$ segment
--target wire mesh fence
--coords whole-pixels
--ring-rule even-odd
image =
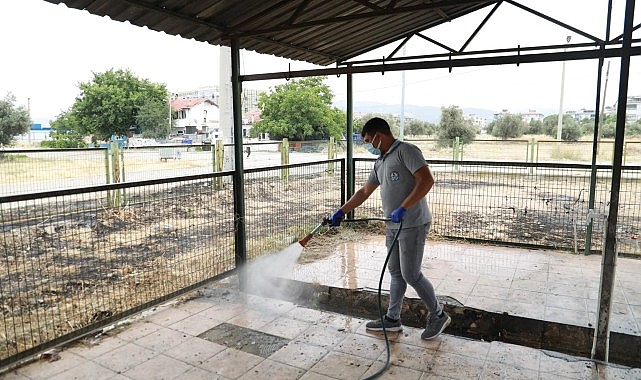
[[[217,178],[228,179],[229,173],[134,184],[122,184],[1,198],[0,213],[2,220],[2,252],[0,264],[1,313],[0,326],[0,366],[33,352],[39,348],[75,337],[174,296],[183,291],[234,268],[234,246],[233,200],[231,187],[217,188],[213,185]],[[113,199],[121,201],[114,206]]]
[[[301,238],[340,206],[344,200],[345,175],[344,160],[338,159],[306,164],[297,164],[265,169],[249,169],[245,174],[245,191],[247,248],[248,258],[252,258],[261,254],[279,251]]]
[[[418,146],[430,159],[480,161],[502,161],[556,163],[573,163],[590,164],[592,160],[593,141],[566,141],[527,139],[500,140],[494,139],[478,139],[454,148],[451,143],[448,147],[439,146],[438,141],[430,139],[408,139],[408,141]],[[624,165],[641,165],[641,141],[624,141],[623,159]],[[614,141],[610,139],[602,139],[598,144],[597,155],[596,159],[598,164],[611,164],[614,152]]]
[[[0,266],[0,367],[46,348],[80,336],[131,314],[178,295],[235,269],[233,180],[230,172],[205,174],[0,197],[0,215],[2,222]],[[289,245],[341,203],[344,190],[344,159],[249,170],[245,176],[246,225],[248,258],[279,250]]]
[[[46,150],[40,149],[38,150],[22,150],[0,151],[0,195],[18,194],[76,187],[100,185],[107,183],[106,179],[108,164],[107,149],[56,149]]]
[[[590,236],[590,251],[601,251],[604,243],[605,217],[609,210],[611,175],[611,166],[598,166],[597,170],[593,209],[589,207],[591,165],[565,164],[528,164],[522,163],[460,162],[428,160],[437,183],[427,197],[433,214],[432,234],[444,237],[492,243],[512,244],[574,250],[583,253],[588,240],[588,223],[592,221]],[[637,239],[641,230],[641,167],[624,167],[621,179],[617,235],[619,252],[641,255]],[[383,217],[379,194],[377,190],[357,211],[360,217]],[[356,166],[356,180],[357,186],[365,181],[375,160],[359,159]]]
[[[197,175],[226,170],[233,170],[233,144],[222,144],[220,154],[216,149],[216,145],[208,145],[180,145],[146,146],[119,149],[111,148],[80,149],[22,150],[0,151],[0,196],[118,183],[150,180],[181,176]],[[285,160],[282,154],[282,142],[264,142],[248,143],[244,145],[244,168],[257,168],[318,161],[334,158],[328,156],[328,141],[313,141],[309,142],[291,142]],[[335,144],[339,151],[341,151],[340,144]]]

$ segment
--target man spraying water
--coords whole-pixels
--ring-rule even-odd
[[[421,273],[421,267],[425,242],[433,218],[425,197],[434,184],[434,179],[420,149],[414,145],[395,139],[388,124],[384,119],[376,117],[369,120],[362,129],[361,136],[367,148],[371,153],[379,156],[365,184],[343,205],[331,217],[330,226],[339,226],[345,215],[360,206],[380,185],[383,211],[391,219],[386,224],[386,244],[390,254],[388,268],[391,277],[389,303],[386,315],[382,320],[369,321],[366,325],[367,330],[382,331],[384,326],[386,331],[402,331],[401,309],[407,285],[412,286],[425,304],[429,312],[427,326],[421,336],[422,339],[432,339],[440,335],[451,322],[450,316],[444,312],[436,297],[432,283]],[[401,231],[397,231],[402,222]]]

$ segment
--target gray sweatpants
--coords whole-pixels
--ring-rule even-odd
[[[406,289],[408,284],[413,287],[426,306],[429,312],[439,314],[441,310],[432,283],[421,273],[421,268],[426,238],[430,228],[431,223],[420,226],[409,228],[403,228],[398,236],[398,240],[392,249],[388,265],[388,269],[391,276],[390,291],[390,302],[388,307],[387,316],[393,319],[400,319],[401,309]],[[398,230],[387,228],[386,235],[386,244],[388,251]]]

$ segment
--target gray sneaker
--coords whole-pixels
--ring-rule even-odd
[[[385,331],[394,332],[402,331],[402,325],[400,319],[396,321],[392,321],[385,315],[384,320]],[[383,324],[380,319],[379,319],[368,322],[365,329],[375,331],[383,331]]]
[[[439,317],[435,314],[429,316],[426,328],[422,334],[420,338],[427,340],[435,338],[440,335],[451,322],[451,317],[447,313],[443,312],[443,316]]]

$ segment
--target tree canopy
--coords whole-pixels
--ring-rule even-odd
[[[447,147],[452,146],[453,140],[457,137],[459,137],[461,143],[466,144],[473,141],[477,133],[477,129],[470,120],[464,120],[462,109],[456,106],[441,107],[441,120],[437,132],[438,145],[442,147]]]
[[[344,134],[346,116],[342,110],[332,106],[333,94],[329,86],[323,83],[324,77],[311,77],[298,80],[292,80],[283,85],[276,86],[273,92],[259,95],[258,106],[261,111],[261,120],[252,126],[252,135],[256,136],[260,133],[268,133],[274,139],[287,138],[293,140],[304,140],[323,139],[333,136],[339,138]]]
[[[21,106],[15,106],[16,97],[11,93],[7,93],[4,99],[0,100],[0,146],[8,146],[13,144],[15,137],[28,132],[32,123],[28,110]]]
[[[83,148],[87,146],[86,142],[83,139],[84,136],[81,132],[75,115],[69,109],[59,114],[55,120],[51,121],[51,130],[50,134],[51,140],[46,140],[41,143],[41,146],[51,148]]]
[[[146,79],[137,78],[128,70],[117,70],[111,69],[103,73],[94,73],[91,81],[80,83],[79,87],[81,91],[72,107],[72,111],[82,132],[86,134],[93,134],[98,140],[108,140],[112,135],[123,136],[133,129],[140,129],[142,133],[157,137],[166,137],[168,133],[163,136],[158,136],[158,131],[167,131],[169,112],[168,95],[165,85],[153,83]]]
[[[572,116],[568,114],[564,114],[562,118],[562,122],[561,139],[565,141],[576,141],[584,134],[580,124],[576,122]],[[556,138],[557,137],[558,121],[558,113],[553,115],[550,115],[544,118],[543,123],[543,129],[546,135]]]
[[[500,139],[506,140],[510,138],[516,138],[521,137],[527,128],[527,124],[523,120],[521,114],[506,114],[491,122],[488,127],[489,132],[492,136],[502,138]]]

